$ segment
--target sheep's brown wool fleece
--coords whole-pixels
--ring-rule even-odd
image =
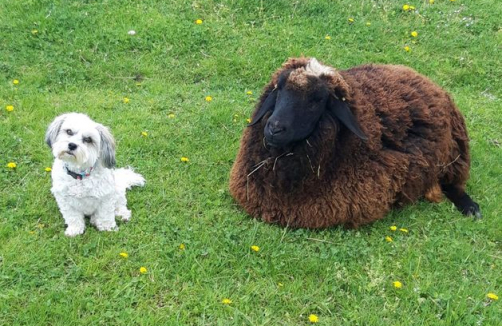
[[[380,219],[393,207],[415,202],[423,196],[437,201],[439,184],[454,184],[463,188],[469,176],[470,163],[467,133],[463,118],[448,94],[427,78],[404,66],[388,65],[364,65],[325,76],[332,93],[344,97],[368,139],[363,141],[332,118],[330,114],[324,112],[314,133],[305,141],[299,143],[289,150],[275,150],[264,145],[264,128],[268,115],[260,123],[245,129],[238,154],[230,175],[230,192],[239,204],[252,216],[268,222],[291,227],[321,228],[339,225],[354,227]],[[274,74],[271,81],[266,87],[255,110],[255,114],[277,83],[278,76],[285,69],[303,69],[308,62],[308,58],[291,59]]]

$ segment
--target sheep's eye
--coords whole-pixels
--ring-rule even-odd
[[[92,143],[92,138],[88,137],[84,137],[83,140],[83,142],[88,143]]]
[[[72,136],[73,135],[73,131],[71,129],[67,129],[66,132],[68,135]]]

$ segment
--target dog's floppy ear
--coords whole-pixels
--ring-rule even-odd
[[[277,97],[277,89],[274,88],[269,94],[264,102],[255,115],[253,119],[252,123],[248,124],[248,127],[257,124],[264,116],[267,112],[272,110],[274,109]]]
[[[363,140],[367,140],[367,137],[362,130],[358,122],[352,113],[347,103],[338,99],[333,96],[329,96],[328,107],[330,113],[334,116],[345,126],[356,135]]]
[[[62,125],[68,114],[64,114],[55,118],[50,124],[46,132],[45,137],[45,141],[50,148],[52,148],[52,145],[55,141],[60,131]]]
[[[98,124],[96,128],[100,134],[101,140],[100,157],[103,165],[108,168],[112,168],[116,165],[115,154],[115,142],[113,137],[108,128],[100,124]]]

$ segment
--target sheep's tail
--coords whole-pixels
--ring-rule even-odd
[[[134,172],[132,168],[122,168],[114,170],[115,183],[117,188],[122,189],[129,189],[134,186],[144,186],[145,180],[142,175]]]

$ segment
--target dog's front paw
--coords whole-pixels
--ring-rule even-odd
[[[116,216],[120,216],[122,221],[124,222],[128,222],[130,220],[131,216],[131,211],[126,208],[122,208],[124,209],[119,209],[115,211]]]
[[[119,227],[115,224],[111,225],[111,224],[109,225],[96,225],[96,228],[100,231],[118,231],[119,229]]]
[[[68,226],[66,230],[65,231],[65,235],[69,237],[75,237],[75,236],[83,234],[85,230],[85,227],[77,226]]]

